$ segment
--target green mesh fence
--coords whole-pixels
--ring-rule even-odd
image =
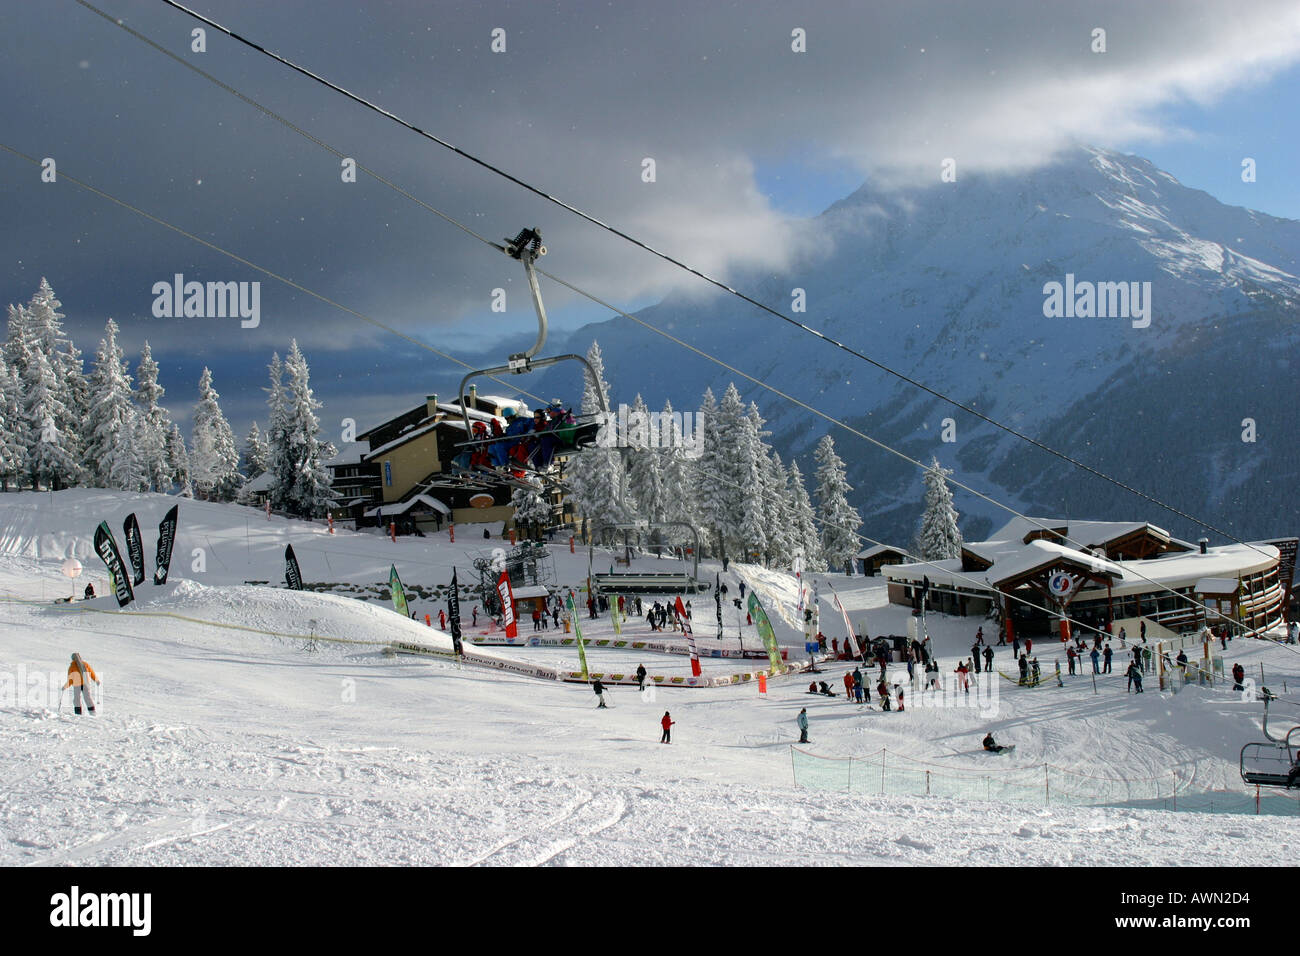
[[[1281,792],[1213,791],[1179,783],[1173,774],[1150,778],[1124,779],[1089,775],[1046,765],[984,772],[938,767],[883,750],[867,757],[823,757],[797,747],[790,748],[795,782],[799,787],[869,795],[878,794],[940,797],[1043,806],[1105,806],[1207,813],[1261,814],[1300,816],[1300,800]]]

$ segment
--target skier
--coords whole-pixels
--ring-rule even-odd
[[[993,669],[994,652],[991,646],[985,646],[984,650],[985,670],[991,673]]]
[[[83,698],[90,713],[95,713],[95,706],[88,686],[84,685],[82,674],[83,666],[87,677],[97,685],[101,684],[92,667],[77,654],[73,652],[67,673],[69,678],[63,688],[64,691],[70,686],[74,688],[73,692],[74,712],[78,715],[82,713],[82,702]]]
[[[1018,659],[1019,678],[1018,685],[1025,686],[1028,682],[1028,661],[1026,655],[1022,653]]]
[[[885,680],[881,679],[877,686],[877,690],[881,703],[881,708],[886,711],[890,710],[890,701],[889,688]]]
[[[1098,649],[1095,646],[1090,653],[1090,656],[1093,668],[1093,674],[1100,674],[1099,660],[1100,656]]]
[[[644,691],[644,685],[647,674],[647,672],[642,663],[640,664],[635,672],[638,680],[638,691]]]
[[[977,629],[976,642],[975,640],[976,645],[984,645],[984,638],[982,629],[982,625]]]
[[[598,679],[593,682],[592,686],[593,690],[599,701],[598,709],[605,708],[607,707],[604,696],[604,687],[601,681]]]
[[[676,723],[671,719],[669,711],[665,711],[665,713],[661,719],[662,734],[660,743],[667,744],[671,743],[671,727]]]
[[[1106,643],[1103,653],[1104,663],[1102,673],[1112,673],[1112,658],[1113,652],[1109,643]]]
[[[531,613],[535,633],[536,632],[541,630],[541,611],[535,604]]]
[[[797,718],[797,723],[801,734],[799,743],[808,743],[808,720],[806,712],[806,708],[802,708]]]
[[[1132,690],[1133,685],[1136,684],[1138,694],[1143,692],[1142,683],[1143,679],[1141,670],[1136,661],[1131,662],[1127,670],[1128,684],[1128,690]]]
[[[478,606],[474,605],[472,609],[472,626],[476,628],[477,622]]]
[[[743,600],[745,598],[746,590],[746,585],[742,577],[739,581],[739,590],[740,596]]]
[[[1244,673],[1244,667],[1238,662],[1233,665],[1231,672],[1234,680],[1233,691],[1239,691],[1243,690]]]
[[[1038,686],[1041,681],[1041,669],[1037,657],[1032,658],[1032,686]]]
[[[1032,639],[1027,638],[1025,642],[1025,650],[1026,654],[1032,654]]]
[[[1145,644],[1147,640],[1146,635],[1146,623],[1143,618],[1140,622],[1140,639],[1143,644]]]
[[[851,701],[853,697],[855,682],[853,673],[847,671],[843,677],[843,682],[845,687],[846,699]]]
[[[985,751],[999,753],[1006,749],[1002,746],[996,743],[990,731],[983,740],[982,744]]]
[[[905,709],[904,704],[904,689],[902,685],[897,685],[898,711],[902,713]]]
[[[1072,645],[1067,647],[1068,674],[1072,676],[1076,675],[1076,661],[1077,653]]]

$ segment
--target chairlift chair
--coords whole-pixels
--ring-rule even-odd
[[[1263,742],[1251,742],[1244,745],[1240,753],[1240,775],[1247,784],[1263,786],[1286,787],[1290,771],[1299,756],[1300,740],[1294,740],[1300,726],[1292,727],[1283,738],[1274,737],[1268,730],[1268,704],[1277,698],[1265,687],[1260,694],[1264,704],[1264,715],[1263,732],[1267,740]]]
[[[468,385],[472,379],[507,374],[519,375],[567,362],[578,362],[586,369],[594,383],[601,413],[597,419],[578,419],[575,425],[555,429],[558,451],[580,450],[594,443],[601,424],[608,419],[609,409],[606,397],[594,369],[583,356],[568,354],[537,358],[547,339],[548,321],[534,267],[535,260],[547,252],[537,228],[524,228],[515,238],[505,240],[505,245],[496,247],[524,265],[538,321],[538,338],[528,351],[510,355],[506,365],[469,371],[461,381],[459,391],[461,408],[467,436],[473,435],[469,413]],[[474,471],[473,476],[482,480],[518,485],[520,481],[492,471]],[[455,445],[459,450],[496,444],[510,439],[494,436],[488,439],[472,440]],[[555,483],[553,477],[541,471],[511,464],[506,467]],[[519,437],[523,438],[537,433],[531,432]]]

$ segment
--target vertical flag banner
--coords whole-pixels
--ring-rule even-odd
[[[589,679],[588,665],[585,654],[585,648],[578,616],[575,605],[574,594],[570,590],[567,600],[567,606],[574,628],[576,642],[580,659],[582,676],[584,680]]]
[[[451,634],[455,653],[459,655],[463,654],[457,576],[456,570],[453,569],[450,594],[448,601],[448,614]]]
[[[145,573],[142,536],[138,522],[135,514],[131,512],[125,520],[123,526],[125,543],[132,573],[133,585],[138,587],[144,580]]]
[[[717,624],[717,639],[721,640],[723,633],[723,617],[720,578],[720,574],[715,577],[715,597]]]
[[[154,576],[154,585],[166,584],[178,521],[178,505],[174,505],[167,513],[159,525],[159,534],[155,560],[156,568]]]
[[[774,632],[771,623],[755,593],[751,589],[748,599],[748,611],[762,639],[768,654],[773,673],[779,673],[782,668],[782,663]]]
[[[517,638],[518,632],[513,602],[513,594],[507,571],[502,571],[499,577],[497,586],[502,604],[503,621],[507,638]]]
[[[408,604],[403,585],[394,564],[390,569],[390,591],[395,610],[405,618],[409,618],[410,614]]]
[[[615,634],[621,637],[621,626],[620,615],[618,605],[618,597],[616,594],[610,602],[611,620]]]
[[[124,566],[113,534],[106,522],[101,522],[97,528],[94,537],[94,549],[107,566],[114,592],[120,607],[124,607],[134,599],[129,575]]]
[[[286,563],[285,574],[288,589],[302,590],[302,579],[300,570],[292,545],[287,545],[285,552],[285,561]]]
[[[842,603],[837,592],[836,593],[832,584],[831,587],[834,604],[841,611],[846,628],[846,633],[853,649],[853,657],[862,657],[866,650],[859,645],[847,612]]]
[[[702,676],[698,653],[691,626],[691,622],[686,613],[681,597],[679,595],[675,601],[674,609],[684,634],[687,639],[690,651],[692,674],[696,677]]]

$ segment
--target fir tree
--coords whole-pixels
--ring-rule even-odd
[[[631,497],[640,515],[651,523],[664,521],[665,501],[666,496],[660,460],[661,452],[659,445],[663,436],[657,427],[652,430],[649,412],[640,394],[635,399],[628,418],[629,442],[631,449],[628,466],[628,486]]]
[[[219,395],[212,386],[211,371],[204,367],[199,384],[200,399],[195,410],[190,448],[190,476],[197,494],[210,500],[231,501],[235,498],[242,482],[238,469],[238,455],[232,430],[219,406]]]
[[[11,481],[19,482],[26,468],[25,429],[21,429],[21,385],[17,375],[5,360],[4,353],[0,351],[0,485],[7,492]]]
[[[605,431],[613,426],[606,423],[595,446],[586,449],[570,458],[565,472],[576,509],[589,523],[592,530],[602,525],[628,522],[635,515],[626,498],[624,467],[620,449],[609,446],[611,436]],[[597,389],[605,396],[606,403],[610,402],[610,388],[604,378],[603,360],[598,343],[593,341],[586,358],[595,373],[594,381],[590,372],[584,371],[585,383],[581,412],[583,416],[595,416],[603,412]]]
[[[805,573],[826,571],[826,565],[822,555],[821,539],[817,530],[814,512],[801,472],[796,461],[792,460],[788,470],[788,483],[791,506],[791,522],[795,553],[802,557]]]
[[[245,464],[245,474],[250,480],[268,472],[269,451],[267,442],[263,440],[258,424],[255,420],[251,425],[245,440],[244,460]]]
[[[43,449],[37,458],[48,477],[56,486],[75,484],[85,476],[85,428],[90,409],[89,392],[80,353],[63,331],[61,305],[47,280],[43,278],[27,307],[26,336],[30,361],[39,367],[34,371],[25,369],[25,383],[30,389],[37,380],[49,383],[38,388],[43,394],[34,398],[49,414],[49,418],[41,417],[38,427],[44,444],[57,447]],[[48,441],[52,434],[58,434],[57,442]],[[32,417],[29,413],[28,424],[32,428]]]
[[[91,478],[98,487],[135,491],[140,490],[143,483],[138,458],[136,418],[137,414],[132,398],[131,380],[117,339],[118,325],[110,318],[99,346],[90,379],[91,407],[87,422],[87,456]]]
[[[843,462],[835,452],[833,439],[827,434],[819,443],[814,453],[818,466],[816,473],[819,516],[822,525],[821,532],[822,557],[830,568],[844,570],[859,549],[857,533],[863,522],[857,511],[848,504],[847,495],[853,489],[848,483]]]
[[[194,493],[190,475],[189,456],[180,426],[173,422],[168,429],[165,444],[165,455],[167,468],[175,483],[180,486],[181,497],[192,498]]]
[[[274,494],[279,504],[272,503],[293,515],[304,517],[319,517],[326,513],[334,501],[330,474],[323,462],[337,454],[333,444],[321,440],[319,421],[316,412],[321,406],[310,389],[308,364],[294,340],[283,364],[289,379],[283,395],[282,425],[278,430],[278,438],[283,444],[276,454],[288,482],[276,485]]]
[[[526,483],[530,485],[530,489],[516,488],[512,491],[511,502],[514,509],[514,519],[516,524],[526,535],[541,541],[541,532],[549,525],[552,514],[552,507],[545,494],[542,482],[535,478],[527,478]]]
[[[722,540],[726,506],[724,490],[716,478],[724,472],[722,438],[719,426],[719,405],[710,387],[706,389],[701,401],[699,424],[702,438],[700,455],[692,465],[694,494],[694,512],[705,539],[709,540],[708,532],[712,533],[712,548],[720,555],[726,552]]]
[[[779,454],[773,452],[766,462],[763,484],[763,495],[767,528],[767,550],[765,556],[769,565],[784,568],[790,568],[791,559],[797,548],[793,516],[793,504],[789,490],[787,473]]]
[[[178,479],[177,470],[169,452],[169,437],[172,427],[168,411],[159,404],[166,390],[158,382],[158,366],[152,357],[150,345],[146,340],[137,366],[135,399],[139,414],[139,432],[138,449],[148,487],[155,491],[166,492]]]
[[[936,457],[923,477],[926,490],[918,544],[921,558],[928,561],[957,558],[961,556],[962,540],[958,525],[958,514],[955,510],[952,495],[946,481],[946,476],[952,474],[952,470],[943,468]]]

